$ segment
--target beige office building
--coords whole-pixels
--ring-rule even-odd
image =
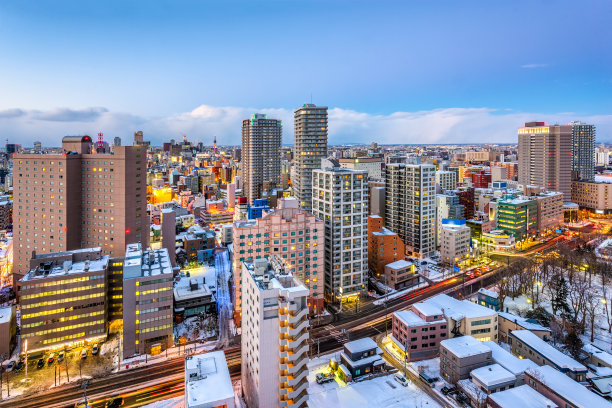
[[[77,345],[89,344],[106,339],[107,307],[107,271],[109,264],[109,257],[103,254],[100,247],[73,251],[35,255],[31,260],[31,269],[18,283],[21,308],[21,350],[35,351],[60,349]]]
[[[543,122],[527,122],[524,127],[518,129],[518,139],[519,171],[518,178],[519,184],[541,186],[550,191],[556,191],[564,193],[566,197],[570,197],[571,193],[572,161],[572,125],[547,125]]]
[[[112,154],[93,153],[91,136],[69,136],[62,139],[63,154],[16,154],[13,159],[14,183],[13,217],[14,221],[14,280],[16,281],[29,270],[29,260],[33,251],[39,254],[67,251],[83,248],[100,247],[103,255],[115,257],[124,255],[126,243],[141,242],[146,248],[149,240],[149,227],[146,212],[146,148],[138,146],[117,146]]]
[[[612,211],[612,183],[604,182],[576,181],[572,181],[572,186],[571,201],[579,205],[580,207],[585,208],[599,214],[610,214]]]

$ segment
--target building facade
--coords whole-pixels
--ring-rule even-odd
[[[385,266],[390,263],[404,259],[404,244],[397,234],[391,231],[383,226],[383,218],[377,215],[370,215],[368,218],[368,265],[371,276],[383,282],[388,282],[388,277],[385,273]]]
[[[391,164],[386,167],[386,190],[387,194],[386,209],[386,226],[392,231],[396,232],[404,242],[406,255],[425,258],[434,254],[435,248],[436,193],[435,188],[435,166],[424,164],[411,165],[403,164]]]
[[[243,308],[241,380],[242,389],[248,406],[256,408],[275,407],[305,407],[308,399],[308,349],[309,327],[307,299],[310,291],[285,270],[285,262],[280,258],[275,256],[268,259],[258,259],[251,263],[246,262],[241,265],[242,285],[244,289]]]
[[[514,236],[517,241],[523,240],[537,232],[537,223],[538,217],[536,200],[523,198],[511,198],[509,197],[498,201],[496,208],[496,217],[497,228]]]
[[[292,182],[295,197],[298,199],[299,206],[307,211],[311,211],[312,205],[312,171],[321,167],[321,159],[327,158],[327,141],[328,119],[328,111],[327,107],[319,107],[313,104],[305,104],[294,111],[294,132],[295,136],[294,155],[294,170]]]
[[[470,257],[471,237],[471,229],[466,225],[465,220],[445,220],[442,225],[440,252],[442,262],[454,266],[458,266],[465,262]]]
[[[342,298],[359,296],[367,290],[368,261],[368,243],[367,238],[368,194],[367,171],[344,169],[337,167],[329,167],[322,169],[314,170],[312,174],[312,212],[324,222],[325,236],[325,298],[331,302],[340,302]]]
[[[238,221],[234,222],[233,243],[233,271],[241,271],[242,262],[252,262],[257,259],[278,256],[287,262],[294,270],[294,277],[299,280],[309,289],[308,304],[313,313],[322,313],[324,309],[324,225],[323,221],[310,213],[297,208],[285,208],[275,210],[256,220]],[[239,323],[241,315],[242,293],[241,280],[237,277],[235,283],[236,288],[235,299],[235,320]]]
[[[519,167],[518,178],[519,184],[541,186],[551,191],[559,191],[569,197],[571,192],[572,158],[572,135],[573,129],[571,125],[548,125],[543,122],[528,122],[518,130],[518,153]]]
[[[243,192],[248,198],[249,204],[253,204],[254,200],[261,197],[263,191],[280,185],[281,165],[282,124],[280,120],[268,118],[266,114],[253,114],[251,118],[242,121],[242,157],[241,166],[242,178],[244,183]]]
[[[422,303],[418,303],[411,306],[409,310],[395,312],[392,317],[392,346],[396,348],[401,354],[405,353],[408,361],[417,361],[436,357],[439,352],[440,341],[444,340],[448,338],[448,324],[441,309]]]
[[[594,179],[595,157],[595,136],[596,132],[595,125],[583,123],[578,121],[570,122],[572,129],[572,180],[578,180],[591,181]]]
[[[88,136],[76,137],[68,136],[62,140],[63,154],[16,154],[13,159],[15,184],[14,189],[14,276],[17,281],[29,268],[29,260],[33,250],[39,254],[73,250],[82,248],[101,247],[103,255],[123,256],[126,244],[139,242],[146,247],[149,241],[149,228],[146,210],[146,148],[139,146],[117,146],[112,154],[92,153],[92,139]]]
[[[109,255],[103,255],[100,247],[80,250],[36,255],[31,259],[31,269],[18,283],[21,307],[21,346],[23,352],[26,348],[29,352],[61,349],[78,345],[90,344],[106,339],[107,307],[107,271],[109,264]]]
[[[454,385],[457,381],[469,378],[470,372],[475,369],[488,365],[492,363],[492,350],[471,336],[462,336],[444,340],[440,342],[440,373],[443,379]]]

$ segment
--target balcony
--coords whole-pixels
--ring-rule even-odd
[[[307,370],[303,370],[298,376],[294,377],[290,376],[286,377],[286,381],[290,386],[295,387],[303,380],[306,379],[307,381],[308,372]]]

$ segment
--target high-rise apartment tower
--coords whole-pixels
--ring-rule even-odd
[[[270,188],[280,185],[281,164],[282,122],[276,119],[270,119],[264,114],[253,114],[251,118],[242,121],[242,158],[241,167],[244,186],[243,190],[248,198],[249,204],[253,204],[254,199],[261,198],[264,187]]]
[[[577,180],[592,181],[594,178],[595,156],[595,126],[577,121],[569,123],[572,127],[572,179]],[[567,199],[569,202],[569,195]]]
[[[313,104],[305,104],[294,111],[294,127],[295,139],[294,152],[295,156],[294,175],[295,179],[292,182],[295,196],[298,200],[300,207],[308,211],[312,209],[312,171],[321,167],[321,160],[327,157],[328,107],[319,107]]]

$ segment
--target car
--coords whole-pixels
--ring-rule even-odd
[[[87,358],[88,352],[89,351],[85,348],[83,348],[80,354],[80,358],[83,359]]]
[[[17,372],[21,370],[21,368],[22,370],[24,365],[23,361],[19,361],[16,365],[14,369],[15,372]]]
[[[99,351],[99,349],[98,344],[95,344],[92,349],[92,355],[97,355]]]
[[[11,360],[8,364],[5,370],[5,371],[9,372],[12,371],[15,366],[15,361]]]
[[[317,373],[316,376],[316,382],[319,384],[323,384],[325,383],[334,381],[334,375],[331,373]]]
[[[48,358],[47,361],[50,366],[55,360],[55,356],[54,353],[51,353]]]
[[[441,391],[443,395],[447,395],[455,390],[455,388],[453,387],[442,386]]]
[[[64,359],[64,352],[60,352],[58,356],[58,363],[61,363]]]
[[[405,376],[399,373],[395,373],[397,374],[394,374],[394,379],[403,386],[406,387],[409,385],[409,380],[406,379]]]
[[[44,359],[42,358],[40,358],[37,363],[37,368],[40,369],[44,367],[45,363]]]
[[[106,402],[105,407],[106,408],[116,408],[124,405],[124,399],[121,397],[117,397],[112,399],[111,400]]]

